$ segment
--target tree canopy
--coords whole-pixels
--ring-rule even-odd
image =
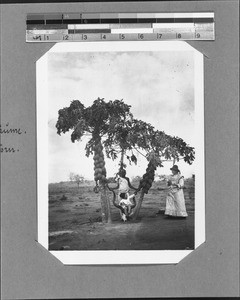
[[[58,134],[65,133],[70,130],[72,130],[71,138],[72,142],[78,141],[87,133],[92,135],[86,145],[86,156],[93,154],[95,140],[98,135],[101,138],[107,157],[114,160],[122,150],[132,152],[132,155],[128,157],[130,161],[137,162],[133,151],[143,151],[147,153],[152,151],[162,159],[158,166],[162,166],[161,162],[165,160],[173,160],[178,161],[183,158],[186,163],[190,164],[194,161],[195,155],[194,148],[190,146],[182,139],[178,137],[168,135],[163,131],[156,130],[152,125],[141,120],[135,119],[130,111],[131,106],[124,103],[123,100],[111,100],[107,102],[103,99],[99,98],[90,106],[86,107],[78,100],[73,100],[69,106],[59,110],[58,115],[58,120],[56,126]]]

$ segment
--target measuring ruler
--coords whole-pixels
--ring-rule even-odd
[[[215,40],[214,17],[214,12],[201,12],[199,13],[70,13],[38,14],[28,14],[26,20],[26,42],[58,42],[75,41],[79,42],[100,41],[141,41],[145,40],[149,41],[162,40]]]

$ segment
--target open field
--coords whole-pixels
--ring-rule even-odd
[[[169,250],[194,249],[194,183],[192,179],[187,179],[185,182],[186,189],[184,191],[187,211],[189,216],[185,219],[168,219],[164,215],[166,191],[159,191],[158,188],[164,186],[159,182],[155,182],[149,192],[145,197],[141,208],[138,220],[135,221],[121,222],[118,209],[111,204],[112,218],[112,223],[104,225],[101,221],[101,214],[100,195],[93,192],[94,182],[89,182],[82,184],[78,188],[76,184],[68,182],[49,184],[49,250]],[[156,214],[160,208],[162,214]],[[110,200],[113,194],[109,192]]]

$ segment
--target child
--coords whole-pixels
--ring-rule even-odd
[[[116,194],[114,190],[108,187],[109,190],[112,191],[113,195],[113,205],[119,209],[121,218],[124,222],[127,221],[128,217],[133,214],[132,209],[136,206],[135,195],[129,196],[129,195],[125,193],[121,193],[120,195],[121,199],[119,203],[116,202]],[[129,200],[132,199],[133,199],[133,203]],[[136,195],[136,192],[135,193]]]
[[[130,217],[133,213],[133,209],[136,205],[135,194],[137,193],[135,192],[136,193],[130,196],[129,195],[128,193],[122,193],[119,195],[121,199],[119,203],[119,205],[123,208],[124,212],[124,214],[120,209],[120,214],[122,219],[124,222],[127,221],[128,217]],[[132,198],[133,202],[133,203],[130,201]]]
[[[120,194],[123,193],[127,193],[129,192],[129,188],[134,189],[136,191],[138,191],[138,189],[137,189],[132,186],[128,177],[126,177],[126,171],[125,169],[121,169],[119,172],[118,184],[117,185],[114,189],[118,189],[118,200],[121,201],[121,197]]]
[[[129,216],[133,214],[133,213],[132,209],[136,206],[135,195],[138,191],[138,189],[137,189],[132,186],[128,177],[126,177],[126,171],[125,169],[121,169],[118,174],[119,176],[117,183],[117,185],[115,188],[111,188],[107,187],[113,192],[113,203],[115,207],[119,208],[120,212],[121,219],[125,222]],[[129,192],[128,194],[130,188],[135,190],[135,191],[134,195],[130,196],[129,197]],[[116,195],[114,191],[116,189],[118,189],[118,199],[116,202]],[[133,203],[129,200],[132,199]]]

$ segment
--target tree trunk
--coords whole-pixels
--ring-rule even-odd
[[[137,204],[135,211],[134,210],[133,220],[136,220],[138,217],[142,203],[143,202],[144,194],[143,190],[141,190],[141,192],[138,203]]]
[[[106,186],[100,185],[100,190],[101,196],[100,194],[101,202],[101,207],[102,221],[103,223],[107,223],[109,218],[108,213],[108,204],[107,195]]]
[[[123,168],[124,156],[124,151],[125,153],[124,148],[122,148],[121,153],[120,164],[120,168],[118,169],[122,169]]]
[[[101,210],[102,218],[102,222],[105,223],[111,222],[111,214],[110,205],[107,193],[106,178],[106,172],[103,148],[100,135],[99,136],[99,132],[95,132],[93,136],[94,142],[95,140],[94,149],[94,178],[97,184],[98,181],[99,183],[100,192]]]
[[[112,223],[111,208],[110,202],[109,198],[107,194],[107,191],[106,192],[106,196],[107,208],[107,212],[108,216],[107,221],[108,223]],[[104,187],[106,191],[107,190],[106,186]]]
[[[110,202],[109,198],[107,194],[107,187],[104,183],[104,185],[101,184],[100,186],[101,200],[101,204],[102,218],[102,222],[105,223],[110,223],[112,222],[111,209]]]
[[[122,147],[121,156],[121,161],[120,159],[121,164],[123,164],[124,158],[124,149]]]

